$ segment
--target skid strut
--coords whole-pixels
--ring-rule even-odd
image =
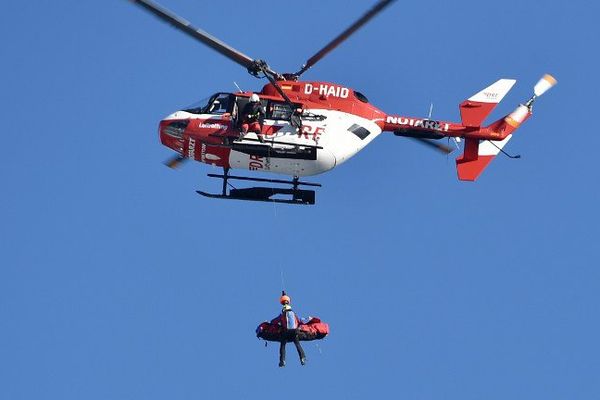
[[[222,179],[222,190],[220,194],[209,193],[198,190],[197,193],[203,196],[211,198],[271,202],[291,204],[301,204],[310,205],[315,204],[315,190],[300,189],[299,186],[321,187],[321,184],[302,181],[295,175],[291,181],[287,180],[271,179],[229,175],[229,168],[224,168],[224,174],[207,174],[208,177]],[[260,182],[278,184],[287,184],[292,186],[291,188],[273,187],[230,188],[228,192],[227,187],[230,180],[236,180],[254,182]],[[283,196],[283,198],[278,197]]]

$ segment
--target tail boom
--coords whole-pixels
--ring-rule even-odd
[[[459,180],[468,181],[475,181],[489,164],[503,149],[518,128],[532,115],[532,106],[536,99],[543,94],[557,83],[556,79],[550,75],[544,75],[535,86],[533,96],[524,104],[520,104],[514,111],[502,118],[486,126],[482,126],[484,120],[514,85],[516,81],[511,79],[501,79],[461,103],[460,107],[462,123],[460,124],[450,122],[389,115],[381,126],[384,131],[391,131],[398,136],[404,136],[422,139],[439,139],[443,137],[465,138],[464,153],[456,159],[457,171]]]

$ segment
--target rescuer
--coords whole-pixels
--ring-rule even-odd
[[[306,359],[304,351],[300,344],[298,333],[298,326],[300,325],[300,321],[290,305],[291,299],[283,290],[280,299],[280,303],[282,306],[282,311],[280,315],[271,321],[272,324],[279,324],[282,333],[280,343],[280,356],[279,367],[285,367],[286,347],[286,342],[293,342],[295,345],[302,365],[305,365]]]
[[[260,97],[254,93],[250,97],[249,102],[244,107],[242,111],[240,121],[241,121],[240,130],[240,138],[243,138],[248,132],[252,132],[256,134],[260,143],[264,142],[262,131],[262,123],[265,116],[265,111],[260,102]]]

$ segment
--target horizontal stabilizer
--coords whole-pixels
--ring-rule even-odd
[[[481,126],[484,120],[511,89],[516,82],[514,79],[500,79],[493,84],[482,90],[460,104],[460,111],[463,125],[471,127],[477,127]]]

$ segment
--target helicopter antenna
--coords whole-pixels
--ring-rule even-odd
[[[237,88],[240,93],[243,93],[243,91],[238,84],[234,81],[233,82],[234,84]]]
[[[430,106],[428,116],[428,118],[426,119],[430,120],[432,116],[433,108],[434,106],[432,101],[430,104]]]

